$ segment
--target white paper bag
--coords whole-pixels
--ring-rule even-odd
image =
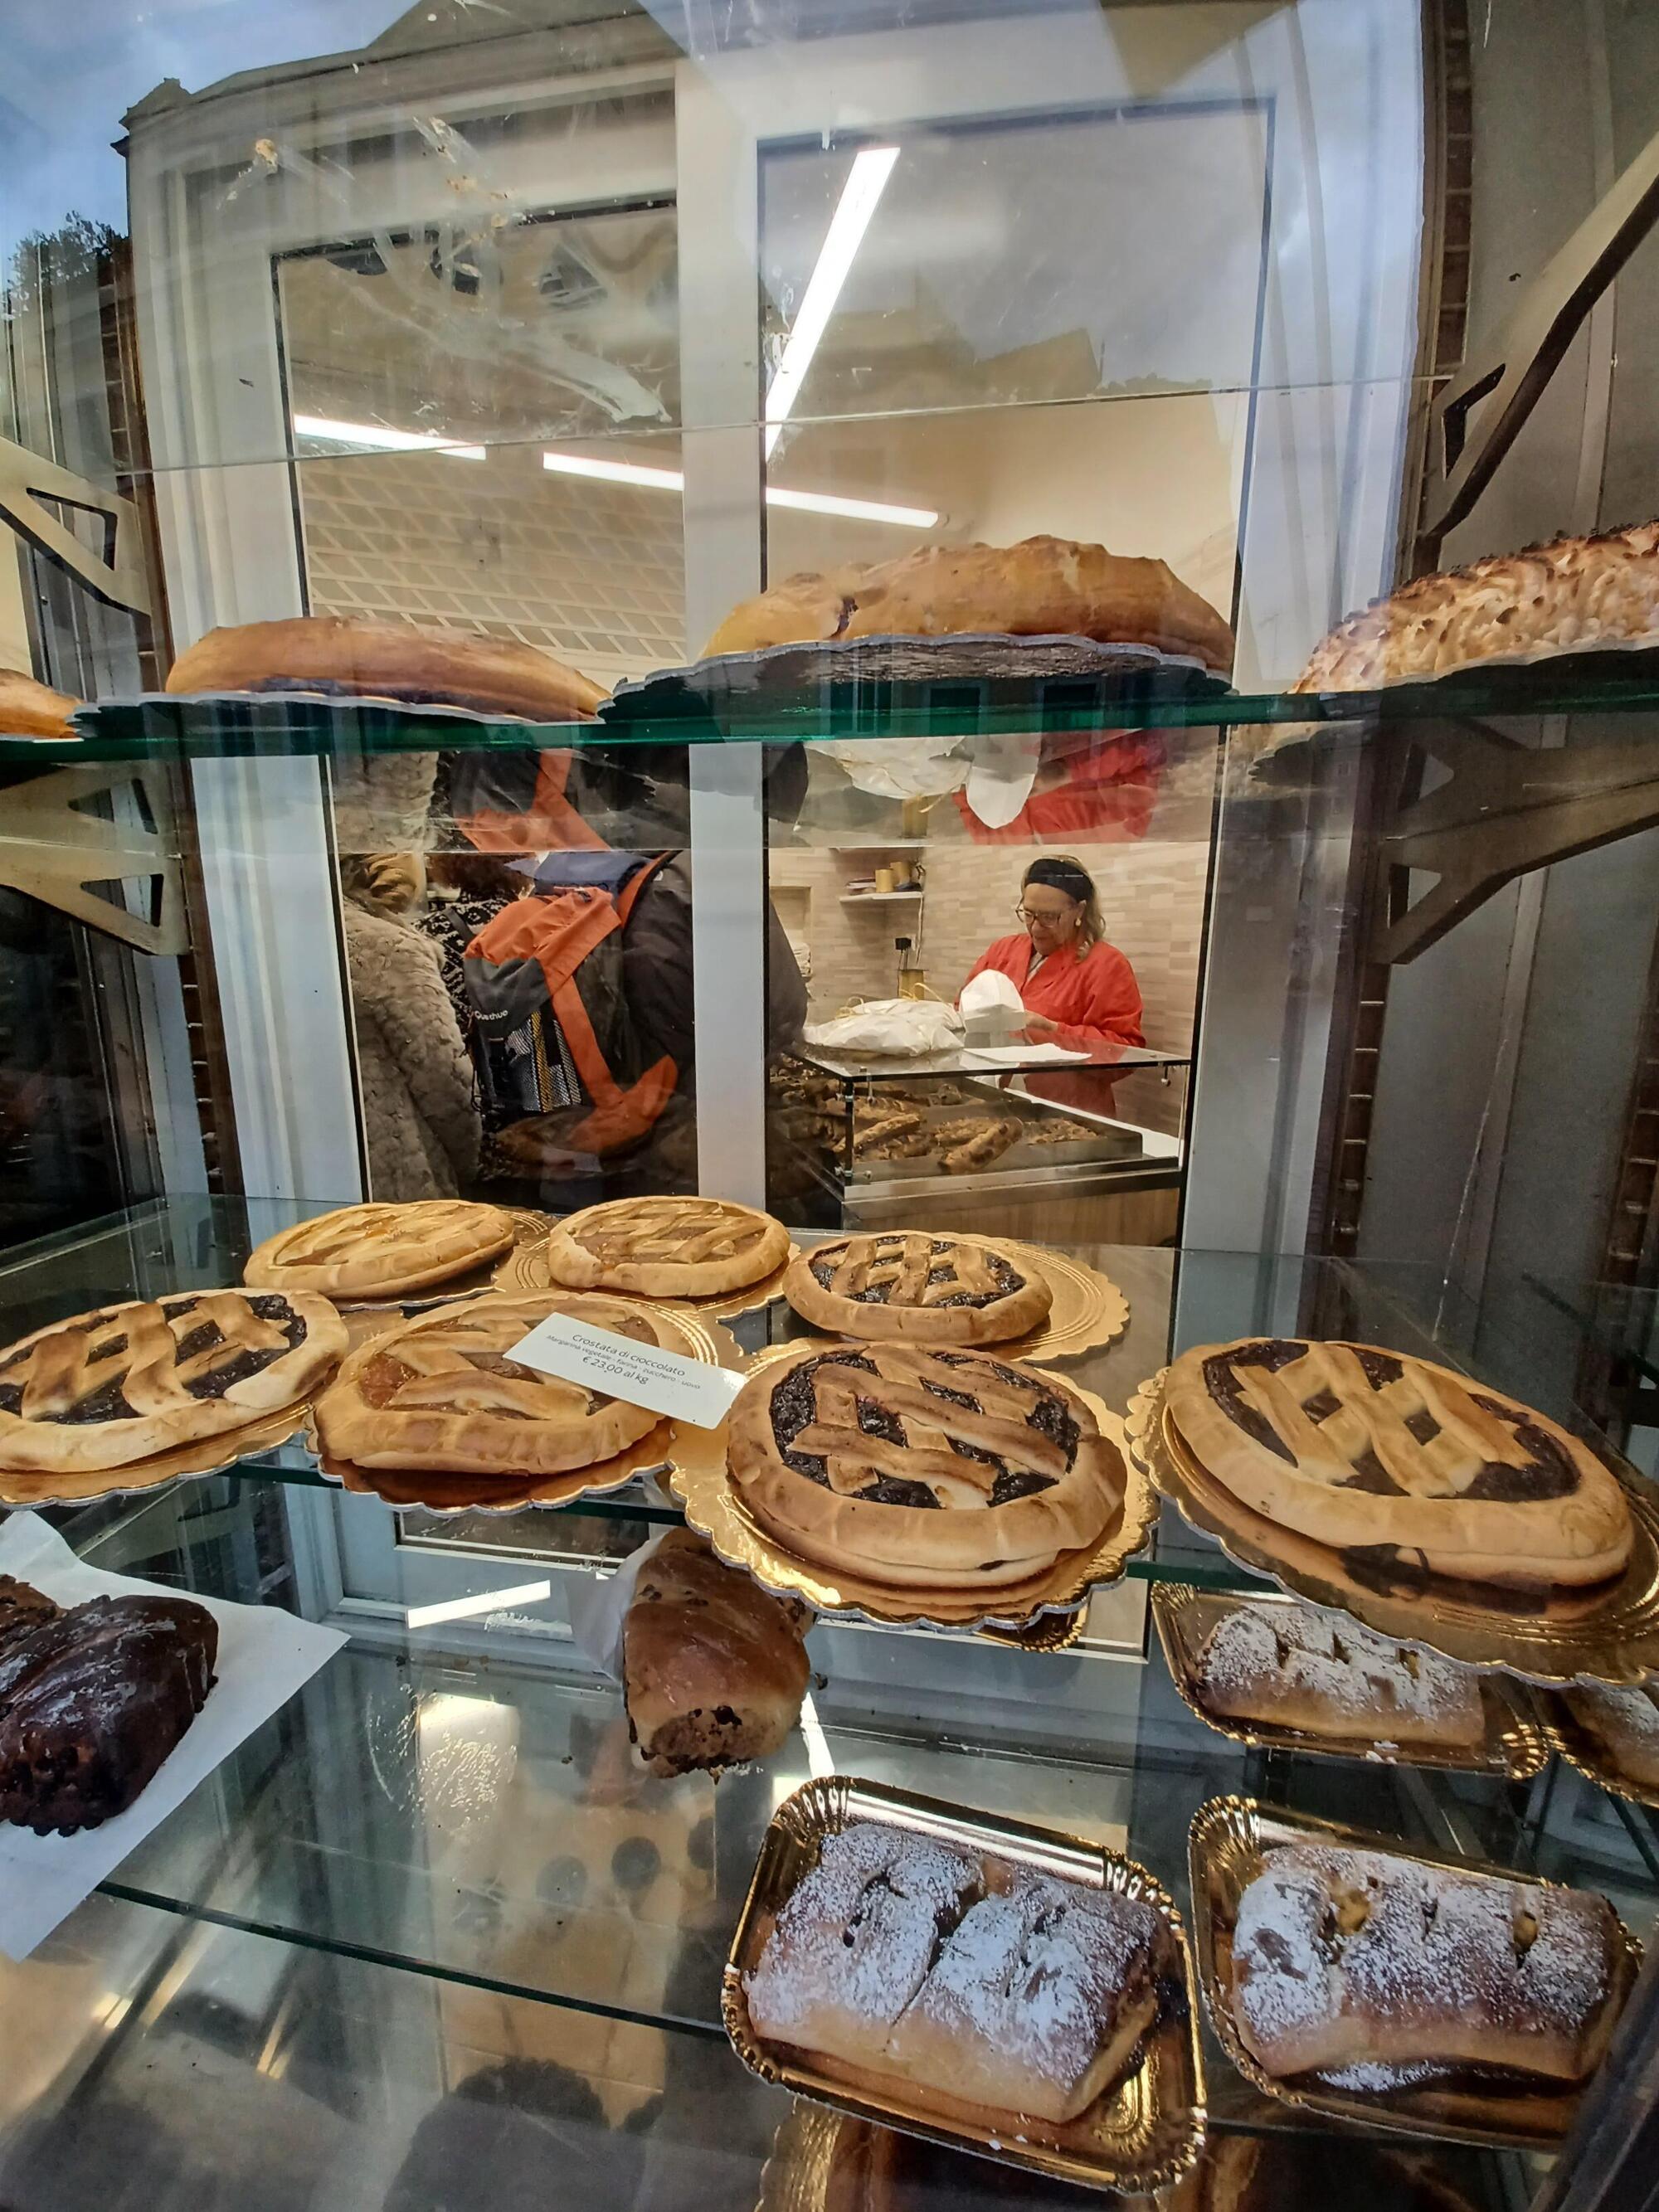
[[[135,1803],[114,1819],[74,1835],[39,1837],[25,1828],[0,1825],[0,1953],[14,1960],[24,1959],[224,1759],[277,1710],[348,1640],[343,1632],[302,1620],[278,1608],[240,1604],[100,1571],[81,1561],[55,1529],[32,1512],[17,1512],[0,1528],[0,1571],[26,1581],[66,1608],[100,1596],[187,1597],[213,1614],[220,1628],[215,1683],[202,1711]]]
[[[957,1048],[964,1034],[964,1024],[955,1009],[939,1001],[908,999],[870,1000],[823,1024],[807,1025],[803,1033],[805,1042],[817,1049],[836,1053],[866,1054],[909,1057]]]

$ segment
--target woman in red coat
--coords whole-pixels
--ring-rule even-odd
[[[1114,1045],[1143,1045],[1141,996],[1128,958],[1104,939],[1094,882],[1079,860],[1066,855],[1043,855],[1025,870],[1017,915],[1024,932],[994,941],[975,963],[969,977],[991,969],[1010,977],[1030,1017],[1023,1033],[1030,1042],[1049,1042],[1110,1061]]]

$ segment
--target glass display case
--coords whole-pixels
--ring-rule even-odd
[[[84,1568],[338,1632],[331,1656],[160,1816],[168,1769],[100,1832],[34,1836],[0,1622],[0,1902],[91,1869],[58,1920],[9,1961],[0,2198],[26,2212],[127,2201],[317,2206],[908,2207],[1110,2196],[1168,2205],[1618,2206],[1637,2199],[1655,2079],[1659,1788],[1594,1732],[1585,1686],[1614,1685],[1639,1736],[1659,1696],[1653,1295],[1659,1261],[1659,540],[1652,421],[1659,34],[1638,9],[1504,9],[1475,30],[1457,0],[634,9],[331,0],[279,16],[224,0],[20,27],[17,145],[0,171],[0,1572],[45,1523]],[[1157,2172],[1080,2136],[811,2079],[799,2047],[755,2071],[734,1956],[781,1850],[834,1777],[1024,1848],[1125,1861],[1190,1949],[1123,2063],[1156,2104],[1158,2038],[1190,2040],[1186,2152]],[[1504,2058],[1276,2074],[1240,2035],[1216,1824],[1519,1879],[1519,1929],[1565,1884],[1617,1913],[1619,2022],[1549,2094]],[[348,1455],[316,1403],[422,1328],[460,1332],[468,1417],[537,1378],[490,1315],[531,1322],[580,1290],[618,1346],[651,1344],[711,1420],[645,1407],[623,1447],[533,1469],[455,1435],[400,1467],[389,1425]],[[794,1595],[809,1682],[778,1749],[724,1771],[652,1771],[622,1662],[623,1604],[659,1539],[690,1526],[741,1587]],[[1479,1729],[1451,1744],[1206,1705],[1206,1639],[1253,1604],[1285,1668],[1287,1595],[1340,1668],[1380,1637],[1397,1680],[1472,1666]],[[992,1580],[787,1542],[742,1470],[771,1449],[828,1507],[942,1523],[974,1462],[985,1518],[1093,1484],[1104,1516]],[[558,1224],[611,1201],[768,1216],[766,1267],[719,1282],[569,1273]],[[443,1268],[283,1287],[259,1269],[336,1209],[423,1204],[490,1234]],[[206,1376],[196,1410],[311,1343],[304,1389],[100,1459],[101,1425],[137,1419],[129,1322],[58,1328],[134,1301]],[[816,1455],[775,1393],[836,1352],[908,1398],[898,1415],[856,1381]],[[1219,1346],[1202,1386],[1244,1473],[1224,1480],[1170,1408],[1165,1370]],[[946,1414],[952,1360],[1016,1393],[1022,1449]],[[1516,1556],[1459,1577],[1418,1530],[1450,1501]],[[1582,1496],[1617,1498],[1632,1562],[1571,1580]],[[1311,1535],[1260,1459],[1326,1471]],[[1042,1303],[988,1341],[981,1311],[1037,1285]],[[567,1379],[585,1421],[631,1398]]]

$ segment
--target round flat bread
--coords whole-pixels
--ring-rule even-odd
[[[789,1255],[789,1232],[769,1215],[731,1201],[687,1196],[614,1200],[579,1211],[557,1224],[545,1245],[547,1270],[556,1281],[574,1287],[611,1289],[651,1297],[702,1297],[747,1287],[778,1270]]]
[[[582,1469],[625,1451],[659,1424],[657,1413],[511,1360],[510,1350],[550,1314],[562,1314],[651,1346],[664,1341],[650,1312],[619,1299],[543,1292],[489,1295],[442,1307],[374,1336],[350,1355],[314,1407],[317,1431],[325,1450],[362,1468],[420,1469],[488,1475],[508,1473],[542,1477]]]
[[[762,1527],[796,1558],[896,1587],[994,1587],[1024,1581],[1102,1537],[1121,1505],[1126,1481],[1121,1461],[1084,1402],[1054,1376],[973,1351],[869,1344],[808,1347],[753,1376],[737,1398],[730,1420],[729,1471],[741,1500]]]
[[[1048,1285],[997,1246],[980,1239],[899,1231],[849,1236],[822,1243],[793,1261],[784,1279],[784,1296],[802,1317],[833,1334],[922,1343],[975,1345],[1006,1340],[1029,1334],[1046,1318],[1053,1299]]]
[[[246,1283],[261,1287],[313,1290],[340,1297],[392,1297],[441,1283],[502,1256],[514,1243],[511,1219],[498,1207],[459,1200],[430,1200],[397,1204],[371,1202],[345,1206],[294,1224],[262,1242],[252,1252],[243,1272]]]
[[[1431,1571],[1470,1580],[1526,1586],[1592,1584],[1620,1571],[1630,1553],[1633,1528],[1623,1486],[1588,1446],[1535,1410],[1435,1364],[1373,1346],[1311,1340],[1251,1338],[1188,1351],[1170,1368],[1164,1405],[1181,1440],[1202,1468],[1255,1512],[1339,1552],[1384,1547],[1418,1554]]]
[[[111,1305],[50,1324],[0,1352],[0,1463],[11,1469],[50,1472],[116,1468],[240,1426],[305,1399],[347,1351],[346,1327],[328,1301],[316,1295],[225,1289]]]

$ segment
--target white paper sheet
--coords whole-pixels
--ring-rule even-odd
[[[1048,1042],[964,1048],[962,1054],[962,1065],[966,1067],[983,1066],[988,1068],[1026,1066],[1032,1063],[1047,1064],[1073,1063],[1090,1059],[1086,1052],[1073,1050]]]
[[[39,1837],[25,1828],[0,1825],[0,1953],[15,1960],[25,1958],[240,1744],[277,1710],[348,1639],[343,1632],[299,1620],[279,1608],[248,1606],[100,1571],[79,1560],[60,1534],[33,1513],[18,1511],[0,1526],[0,1571],[27,1582],[66,1607],[103,1595],[187,1596],[216,1616],[221,1632],[215,1684],[200,1714],[137,1802],[119,1816],[76,1835]]]

